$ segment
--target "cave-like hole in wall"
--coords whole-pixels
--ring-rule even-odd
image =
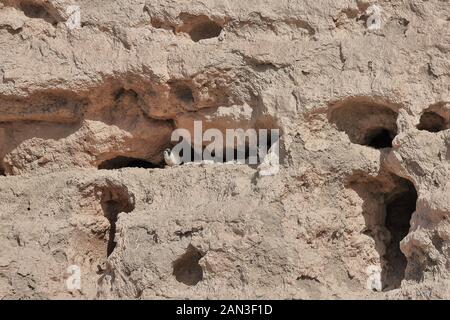
[[[203,39],[205,39],[214,38],[219,36],[222,30],[222,27],[216,23],[212,21],[206,21],[196,25],[189,33],[189,34],[191,38],[194,42],[197,42]]]
[[[366,227],[362,233],[370,237],[374,240],[374,248],[378,254],[378,257],[371,257],[367,267],[377,271],[376,281],[372,277],[368,289],[388,291],[400,287],[401,282],[405,277],[405,273],[407,265],[407,260],[400,248],[400,243],[409,232],[411,217],[416,208],[417,197],[417,193],[413,184],[409,181],[405,179],[389,173],[382,172],[377,178],[359,173],[351,177],[354,182],[350,183],[351,188],[356,191],[362,200],[362,210]]]
[[[148,169],[155,168],[162,168],[164,164],[160,163],[156,164],[143,159],[121,156],[120,156],[107,160],[98,165],[98,169],[103,170],[112,170],[124,168],[144,168]]]
[[[384,128],[374,128],[376,129],[369,130],[369,131],[366,136],[364,145],[366,145],[372,147],[376,149],[391,148],[392,146],[392,141],[396,134]]]
[[[123,212],[129,213],[134,210],[134,198],[130,196],[127,190],[120,187],[113,187],[109,188],[105,188],[102,193],[101,204],[104,215],[108,220],[110,224],[107,246],[107,256],[110,256],[114,250],[116,246],[115,236],[116,232],[116,223],[118,219],[119,214]]]
[[[19,7],[26,16],[30,18],[37,18],[42,19],[51,24],[55,25],[57,24],[57,20],[49,13],[47,8],[45,8],[45,6],[37,4],[38,3],[26,2],[25,1],[21,3]]]
[[[446,121],[443,117],[436,113],[431,111],[426,111],[421,115],[420,122],[417,127],[419,130],[423,130],[431,132],[437,132],[442,131],[447,129],[447,126]]]
[[[265,129],[265,134],[261,133],[257,128],[255,131],[255,138],[251,139],[247,136],[236,139],[236,137],[230,146],[225,146],[221,153],[216,154],[215,150],[211,151],[211,158],[206,160],[212,160],[219,163],[223,163],[232,162],[250,165],[255,165],[261,163],[269,152],[275,152],[279,154],[280,129]],[[201,152],[205,152],[205,147]],[[196,152],[192,148],[192,153]],[[276,151],[274,147],[278,147]],[[226,144],[226,138],[224,142]]]
[[[197,16],[188,14],[181,14],[180,17],[183,21],[183,25],[178,29],[178,32],[183,32],[188,34],[194,42],[197,42],[204,39],[216,38],[221,34],[223,27],[219,24],[208,17],[209,16],[201,15]]]
[[[173,81],[174,82],[169,82],[170,88],[170,93],[172,94],[178,99],[184,103],[191,104],[195,102],[194,96],[191,88],[187,85],[181,82]]]
[[[406,258],[400,249],[400,242],[409,232],[411,216],[416,209],[417,193],[412,183],[403,179],[403,190],[398,193],[387,194],[385,201],[386,214],[385,225],[390,234],[390,241],[386,245],[386,251],[383,258],[385,262],[386,266],[383,270],[382,278],[383,282],[383,290],[389,290],[400,287],[401,282],[405,277],[405,271],[407,266],[407,262]]]
[[[335,125],[339,131],[345,132],[352,143],[368,146],[377,149],[389,148],[392,147],[392,142],[397,133],[397,127],[396,122],[398,113],[386,105],[375,103],[367,100],[355,99],[346,102],[342,102],[334,106],[328,116],[329,121]]]
[[[214,150],[211,152],[212,160],[219,163],[235,162],[237,163],[248,164],[249,162],[249,158],[251,155],[250,148],[248,144],[244,144],[244,145],[230,149],[223,149],[221,155],[217,154]]]
[[[199,264],[199,261],[203,256],[200,251],[191,245],[189,245],[185,253],[173,262],[173,274],[178,282],[184,283],[189,286],[194,286],[199,282],[203,280],[203,270]]]

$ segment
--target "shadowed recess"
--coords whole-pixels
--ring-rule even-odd
[[[180,82],[179,83],[175,81],[176,82],[170,82],[170,92],[178,99],[185,103],[189,104],[195,102],[194,98],[193,93],[190,87]]]
[[[124,168],[144,168],[148,169],[155,168],[160,168],[164,166],[161,164],[155,164],[145,160],[136,158],[121,156],[119,156],[112,159],[107,160],[101,163],[98,167],[98,169],[103,170],[112,170]]]
[[[409,231],[411,217],[416,208],[417,193],[412,183],[408,181],[405,181],[405,190],[400,193],[386,196],[386,215],[385,224],[391,236],[390,242],[386,244],[386,252],[383,258],[387,265],[383,271],[382,278],[384,281],[384,290],[399,288],[402,280],[405,278],[405,271],[407,266],[407,262],[406,258],[400,249],[400,243]]]
[[[50,14],[47,8],[43,5],[38,4],[32,2],[22,1],[19,6],[20,9],[27,17],[32,18],[36,18],[41,19],[53,25],[56,25],[58,21]]]
[[[446,129],[446,122],[444,118],[438,114],[434,112],[430,111],[425,111],[422,115],[420,119],[420,122],[417,127],[420,131],[421,130],[432,132],[437,132],[442,131]]]
[[[363,233],[373,238],[375,244],[375,248],[379,255],[379,265],[381,272],[381,290],[387,291],[399,288],[403,279],[405,279],[405,273],[407,265],[407,260],[400,248],[400,243],[409,232],[411,218],[416,208],[416,204],[418,196],[414,186],[411,182],[397,176],[387,175],[376,178],[364,176],[355,177],[360,182],[352,183],[351,188],[356,191],[363,201],[362,207],[366,228]]]
[[[386,129],[382,128],[378,128],[370,131],[368,133],[365,140],[366,141],[364,144],[371,147],[376,148],[374,149],[391,148],[392,146],[392,141],[395,136],[396,135],[392,132]]]
[[[128,213],[134,210],[134,198],[130,196],[127,190],[121,187],[111,187],[103,190],[102,195],[101,202],[101,206],[103,210],[104,215],[108,220],[110,224],[108,241],[107,246],[107,256],[110,256],[116,246],[115,236],[116,232],[116,224],[118,217],[120,213],[124,212]]]
[[[327,117],[331,123],[335,124],[338,130],[346,133],[352,143],[368,146],[377,149],[389,148],[392,147],[392,142],[397,133],[397,127],[396,122],[398,114],[390,107],[367,100],[361,99],[355,99],[347,101],[341,102],[335,105]]]
[[[223,27],[205,15],[201,15],[197,16],[184,13],[180,15],[181,20],[183,20],[183,25],[179,28],[178,32],[183,32],[188,34],[195,43],[201,40],[206,39],[215,38],[219,36],[222,31]]]
[[[194,42],[197,42],[203,39],[205,39],[214,38],[219,36],[223,28],[216,23],[212,21],[205,21],[195,26],[189,33],[189,34],[191,38]]]
[[[202,258],[202,254],[196,248],[191,245],[190,244],[185,253],[175,261],[173,263],[173,274],[178,282],[184,283],[189,286],[194,286],[199,282],[203,280],[203,271],[201,267],[198,262]]]

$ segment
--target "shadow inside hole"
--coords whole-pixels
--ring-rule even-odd
[[[215,149],[211,153],[211,158],[207,157],[206,156],[205,160],[211,160],[215,162],[221,163],[234,162],[244,164],[249,164],[250,153],[250,149],[248,145],[244,145],[241,147],[230,149],[223,149],[221,155],[220,152],[216,154]],[[257,155],[257,153],[254,154]]]
[[[420,122],[417,127],[420,130],[428,131],[433,133],[445,130],[446,128],[446,122],[444,118],[435,112],[428,111],[423,113],[420,119]]]
[[[108,240],[107,247],[107,257],[111,255],[116,246],[115,238],[116,230],[116,223],[120,212],[124,212],[128,213],[134,210],[134,203],[131,202],[129,195],[127,191],[120,188],[105,189],[102,194],[101,204],[104,215],[108,220],[110,224]]]
[[[177,163],[199,163],[203,161],[219,163],[257,165],[263,162],[269,151],[274,159],[274,154],[280,156],[280,138],[279,129],[264,129],[267,131],[258,134],[257,130],[240,134],[234,134],[230,140],[228,135],[221,139],[220,137],[216,144],[216,137],[211,137],[207,145],[203,145],[200,141],[196,146],[194,141],[187,139],[180,138],[178,143],[174,142],[175,147],[166,149],[167,152],[171,153],[174,158],[178,160]]]
[[[417,193],[413,184],[408,180],[395,176],[386,176],[379,178],[368,177],[363,175],[355,178],[363,181],[351,183],[351,188],[356,191],[363,201],[362,206],[362,210],[366,227],[362,233],[373,238],[375,246],[374,249],[378,252],[381,282],[381,290],[387,291],[399,288],[402,280],[405,279],[405,274],[408,261],[400,249],[400,242],[408,234],[410,226],[410,221],[416,207],[417,197]]]
[[[98,167],[98,169],[103,170],[112,170],[124,168],[143,168],[147,169],[156,168],[161,168],[164,166],[161,164],[155,164],[145,160],[129,157],[119,156],[112,159],[107,160],[101,163]]]
[[[237,162],[244,164],[248,162],[250,151],[249,147],[246,145],[241,148],[227,149],[223,149],[222,152],[216,152],[216,149],[209,150],[204,146],[201,147],[201,151],[197,152],[193,146],[189,145],[188,149],[180,149],[179,154],[183,164],[190,163],[205,161],[211,161],[217,163]],[[189,151],[185,153],[185,150]]]
[[[395,136],[395,133],[394,133],[389,130],[382,128],[378,128],[370,131],[368,133],[365,140],[366,141],[365,145],[372,147],[376,149],[391,148],[392,146],[392,142]]]
[[[194,286],[199,282],[203,280],[203,271],[201,267],[198,262],[202,258],[202,254],[196,248],[191,245],[190,244],[186,251],[183,255],[173,262],[173,274],[178,282],[184,283],[189,286]]]
[[[197,42],[204,39],[214,38],[219,36],[222,31],[222,27],[213,21],[207,21],[196,24],[190,31],[189,34],[191,38],[194,42]]]
[[[134,99],[138,99],[138,95],[135,90],[130,89],[120,88],[120,89],[116,91],[113,93],[114,99],[116,102],[127,97],[133,98]]]
[[[231,162],[250,165],[256,165],[261,164],[264,158],[279,139],[279,135],[271,135],[269,134],[266,139],[262,139],[258,138],[256,146],[251,147],[247,140],[245,144],[237,146],[235,144],[234,148],[224,148],[221,153],[213,149],[211,152],[208,152],[204,146],[202,149],[203,155],[203,160],[209,160],[220,163],[224,163]],[[194,155],[195,151],[191,148],[191,154]],[[194,161],[194,157],[192,157],[191,161]],[[279,154],[279,150],[275,151],[280,155]]]
[[[405,238],[409,231],[411,217],[416,208],[417,193],[413,185],[409,181],[407,185],[408,190],[399,194],[396,194],[386,199],[386,217],[385,224],[391,236],[391,240],[386,246],[386,252],[383,258],[386,262],[386,266],[383,270],[382,277],[385,291],[401,287],[401,281],[405,278],[405,272],[407,265],[407,259],[401,251],[400,248],[400,243],[403,238]]]
[[[56,19],[50,15],[46,8],[43,6],[37,4],[31,3],[21,3],[20,8],[25,15],[30,18],[37,18],[42,19],[47,22],[51,24],[56,25],[57,23]]]
[[[195,102],[195,100],[193,92],[191,88],[186,82],[179,80],[173,80],[168,82],[169,85],[170,95],[181,102],[189,105]]]
[[[179,85],[172,88],[171,91],[177,98],[183,102],[188,103],[193,103],[194,101],[194,97],[192,91],[189,87],[185,86],[181,86]]]
[[[352,143],[363,145],[378,149],[387,148],[392,147],[392,141],[397,133],[397,126],[396,122],[398,113],[386,105],[373,102],[365,98],[354,98],[336,104],[332,109],[328,115],[329,122],[335,124],[339,131],[345,132]]]

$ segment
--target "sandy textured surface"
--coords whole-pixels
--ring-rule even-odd
[[[0,299],[191,298],[318,298],[431,299],[450,298],[450,4],[448,0],[366,1],[342,0],[281,1],[184,0],[0,0],[0,243]],[[205,128],[281,129],[281,170],[276,176],[260,177],[254,166],[230,164],[163,166],[163,153],[175,128],[193,129],[193,120],[202,120]],[[81,268],[81,290],[66,289],[67,268],[73,264]],[[66,8],[73,4],[80,6],[81,24],[72,28]],[[374,18],[373,3],[381,10],[380,27],[370,24]]]

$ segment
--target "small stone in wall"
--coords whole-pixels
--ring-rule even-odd
[[[366,13],[369,16],[367,20],[366,25],[368,30],[377,30],[381,29],[382,23],[381,15],[382,9],[377,5],[373,4],[367,8]]]
[[[81,10],[79,6],[77,5],[71,5],[66,8],[66,13],[69,17],[65,23],[67,27],[71,30],[81,28]]]
[[[368,277],[366,281],[366,288],[369,290],[377,291],[381,291],[382,289],[381,276],[381,269],[379,266],[371,265],[369,266],[368,266],[366,270],[366,274],[368,274]]]

